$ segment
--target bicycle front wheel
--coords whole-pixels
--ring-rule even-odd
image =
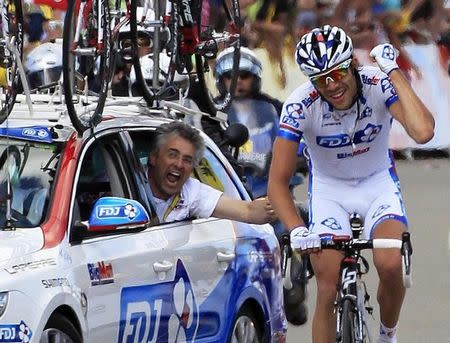
[[[18,90],[20,88],[19,61],[22,57],[23,43],[23,17],[21,0],[5,0],[1,9],[0,51],[0,124],[6,120],[13,108]]]
[[[239,71],[239,62],[241,42],[241,20],[238,0],[222,0],[222,7],[217,7],[211,2],[199,0],[199,22],[200,42],[195,54],[195,62],[199,85],[205,95],[204,104],[207,110],[211,115],[215,115],[217,111],[226,111],[231,104],[236,88]],[[232,63],[229,67],[229,73],[230,77],[229,86],[226,88],[220,79],[216,82],[214,70],[216,63],[217,57],[227,52],[233,55]]]
[[[357,339],[357,333],[356,335],[357,330],[358,320],[357,311],[353,302],[349,299],[344,299],[342,306],[342,312],[340,315],[340,325],[337,340],[338,343],[353,343],[357,342],[356,337]]]
[[[69,116],[76,130],[81,133],[87,129],[95,127],[102,119],[103,109],[107,95],[108,87],[111,76],[111,62],[112,50],[110,24],[109,0],[82,0],[81,3],[77,1],[69,1],[64,23],[63,42],[63,81],[64,95]]]

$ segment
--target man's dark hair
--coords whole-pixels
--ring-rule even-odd
[[[163,124],[157,128],[156,132],[157,134],[155,142],[152,149],[152,152],[159,151],[160,147],[169,139],[175,136],[179,136],[184,139],[188,141],[193,145],[195,150],[194,161],[194,165],[197,166],[204,154],[205,147],[205,143],[198,130],[182,122],[178,121],[174,121],[172,122]]]

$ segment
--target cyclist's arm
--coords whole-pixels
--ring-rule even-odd
[[[403,75],[402,72],[397,69],[389,73],[389,76],[398,96],[399,100],[390,106],[389,110],[394,118],[401,123],[410,137],[420,144],[423,144],[429,141],[433,138],[435,125],[433,116],[413,90],[409,83]]]
[[[278,216],[285,226],[289,229],[299,226],[305,226],[305,224],[297,213],[292,195],[289,189],[289,182],[296,169],[298,143],[278,137],[275,140],[273,147],[273,155],[269,174],[268,193],[270,201]]]

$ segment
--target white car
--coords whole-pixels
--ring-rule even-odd
[[[34,118],[19,119],[13,114],[0,127],[0,342],[202,342],[285,342],[287,326],[284,314],[278,243],[270,225],[253,225],[213,218],[188,220],[164,224],[153,224],[144,169],[148,152],[156,126],[168,121],[164,110],[145,115],[117,114],[130,111],[125,107],[113,110],[105,107],[102,122],[95,129],[77,133],[66,118],[57,114],[45,119],[36,107]],[[216,145],[203,133],[207,147],[205,157],[195,176],[237,198],[248,199],[248,193]]]

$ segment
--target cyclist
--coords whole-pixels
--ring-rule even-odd
[[[227,113],[229,124],[238,123],[244,124],[249,129],[249,141],[240,148],[238,159],[239,167],[243,167],[246,186],[254,198],[267,196],[268,171],[271,158],[271,148],[278,129],[279,117],[281,113],[282,103],[261,91],[261,83],[262,65],[259,59],[253,51],[246,47],[240,47],[239,74],[234,99]],[[306,279],[295,283],[291,291],[285,290],[285,310],[287,318],[292,324],[299,325],[305,323],[307,319],[307,310],[304,302],[305,296]],[[217,58],[214,70],[216,85],[220,94],[224,96],[230,86],[233,63],[233,47],[223,51]],[[224,140],[223,132],[214,121],[208,121],[206,117],[203,122],[204,131],[214,139],[218,145]],[[285,231],[283,225],[277,220],[273,225],[276,235],[280,238]],[[302,183],[302,177],[297,174],[291,181],[291,188]]]
[[[310,256],[317,283],[318,293],[312,327],[313,342],[335,342],[335,319],[333,308],[339,271],[340,256],[336,251],[327,250],[320,252],[320,235],[351,235],[348,218],[350,212],[358,212],[364,217],[365,237],[380,238],[400,238],[403,231],[407,229],[407,220],[393,161],[388,149],[389,131],[393,118],[399,121],[411,137],[419,144],[427,143],[434,135],[434,119],[419,97],[414,92],[396,63],[397,51],[389,44],[378,45],[369,53],[379,67],[358,66],[354,64],[352,52],[352,39],[340,28],[327,25],[310,31],[302,37],[296,48],[296,59],[302,72],[310,79],[295,90],[284,103],[279,132],[274,144],[268,191],[269,197],[280,219],[290,231],[291,246],[303,253],[315,253]],[[402,282],[400,252],[392,249],[373,251],[373,260],[379,276],[378,299],[380,307],[380,333],[379,342],[396,342],[396,328],[405,292]],[[298,143],[303,136],[308,147],[311,173],[309,188],[310,202],[309,229],[297,214],[289,188],[289,181],[294,169]]]

